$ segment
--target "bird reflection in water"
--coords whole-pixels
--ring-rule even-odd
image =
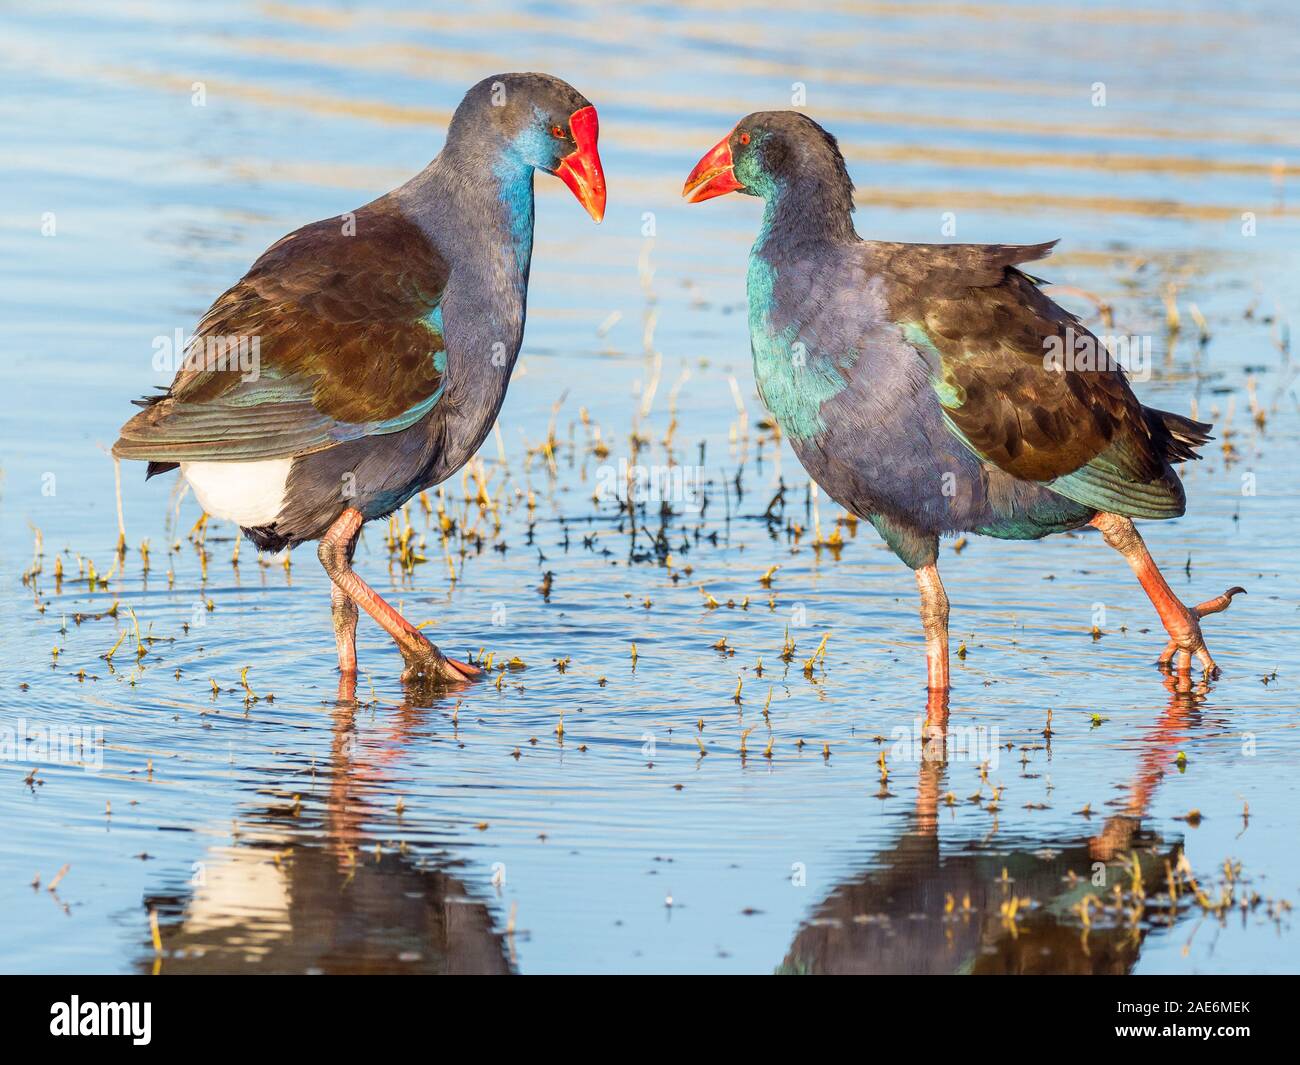
[[[1187,672],[1165,674],[1169,700],[1154,729],[1145,734],[1138,768],[1116,813],[1108,817],[1097,833],[998,846],[996,836],[941,849],[940,816],[947,772],[948,712],[946,693],[930,693],[915,809],[895,844],[875,857],[869,871],[839,884],[798,930],[780,971],[792,973],[927,974],[1121,974],[1131,972],[1153,924],[1083,921],[1079,906],[1089,894],[1104,902],[1117,883],[1132,883],[1136,855],[1144,892],[1150,895],[1163,890],[1169,865],[1178,865],[1182,841],[1169,841],[1141,825],[1160,781],[1189,732],[1199,726],[1208,683],[1193,685]],[[1010,900],[1029,898],[1036,904],[1006,912]]]
[[[398,710],[394,731],[381,750],[365,747],[356,738],[355,678],[341,679],[323,808],[307,794],[285,797],[240,819],[236,843],[211,849],[196,866],[190,891],[147,897],[144,909],[157,912],[163,954],[143,956],[137,968],[168,973],[318,972],[341,973],[506,974],[515,969],[512,935],[496,931],[492,909],[453,874],[391,841],[402,830],[394,825],[389,836],[375,836],[375,828],[392,809],[391,766],[414,735],[424,728],[430,698],[409,698]]]

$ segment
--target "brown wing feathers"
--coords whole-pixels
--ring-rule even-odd
[[[1051,368],[1044,358],[1050,350],[1067,350],[1081,338],[1103,356],[1107,352],[1077,318],[1051,301],[1016,265],[1043,257],[1053,246],[877,245],[892,317],[931,365],[933,383],[951,428],[978,456],[1020,479],[1051,483],[1055,492],[1099,508],[1131,506],[1134,516],[1171,516],[1182,511],[1182,492],[1168,464],[1196,457],[1193,448],[1207,441],[1209,425],[1141,406],[1121,369],[1105,366]]]
[[[115,454],[165,463],[188,458],[264,458],[306,453],[337,442],[339,425],[381,425],[427,403],[441,388],[443,337],[430,316],[446,284],[447,266],[419,230],[381,200],[357,212],[354,235],[341,219],[328,219],[306,226],[271,246],[240,281],[220,297],[202,318],[195,337],[201,346],[209,337],[256,339],[257,373],[198,365],[180,370],[166,395],[148,398],[145,409],[124,426]]]

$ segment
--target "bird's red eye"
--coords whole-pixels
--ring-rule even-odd
[[[551,132],[554,137],[558,139],[564,139],[566,135],[562,127],[557,124],[552,127]]]
[[[750,134],[747,132],[742,132],[739,136],[739,143],[743,145],[748,145],[750,142]]]

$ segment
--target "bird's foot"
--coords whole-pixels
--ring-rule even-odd
[[[405,683],[419,682],[423,685],[462,684],[483,675],[478,668],[443,656],[426,638],[352,570],[350,563],[353,547],[365,518],[354,508],[347,508],[321,538],[318,548],[318,556],[333,585],[332,596],[340,676],[356,675],[355,630],[358,607],[365,610],[394,640],[406,663],[402,678]]]
[[[1221,612],[1228,608],[1236,594],[1246,594],[1246,589],[1234,586],[1221,595],[1184,610],[1184,616],[1174,624],[1165,624],[1170,638],[1157,662],[1164,669],[1190,670],[1191,660],[1194,655],[1203,668],[1207,679],[1217,678],[1221,672],[1208,650],[1201,630],[1200,619],[1210,614]]]
[[[407,665],[401,677],[404,683],[429,682],[460,684],[480,678],[484,674],[478,667],[448,657],[418,632],[398,646]]]

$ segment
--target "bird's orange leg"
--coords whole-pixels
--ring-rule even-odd
[[[355,603],[337,584],[331,582],[331,604],[339,666],[340,676],[355,678],[357,669],[355,637],[359,612]],[[344,558],[347,565],[351,565],[360,530],[359,525],[344,545]]]
[[[1100,530],[1106,542],[1125,557],[1154,606],[1169,636],[1169,642],[1159,657],[1161,667],[1174,663],[1180,670],[1190,669],[1191,655],[1196,656],[1208,676],[1215,677],[1220,673],[1206,646],[1199,623],[1201,617],[1227,609],[1235,594],[1245,594],[1245,589],[1238,586],[1229,589],[1221,595],[1189,608],[1179,600],[1162,575],[1139,533],[1128,517],[1101,511],[1089,523]]]
[[[355,637],[359,613],[355,602],[336,584],[331,583],[331,600],[340,674],[355,676],[357,671],[357,663]]]
[[[386,602],[351,569],[349,545],[354,542],[364,520],[359,511],[348,507],[321,539],[318,548],[318,557],[337,590],[366,612],[387,631],[396,643],[407,665],[403,675],[404,680],[426,679],[460,682],[480,676],[482,672],[475,667],[446,657],[397,611]],[[336,608],[335,618],[341,669],[345,669],[343,637],[339,635],[339,615]],[[355,671],[355,646],[350,637],[352,666]]]
[[[937,564],[931,563],[919,568],[915,571],[921,599],[920,612],[926,639],[928,690],[945,692],[950,688],[948,646],[949,603],[938,573]]]

